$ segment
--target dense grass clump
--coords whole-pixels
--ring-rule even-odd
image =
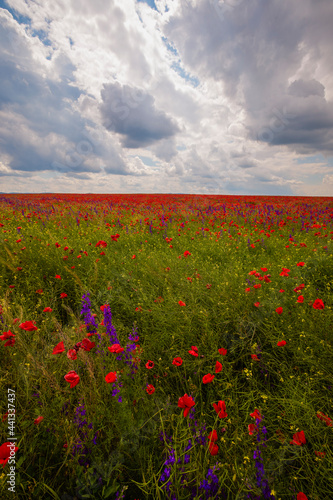
[[[11,466],[5,447],[0,448],[0,498],[76,500],[80,499],[273,499],[322,500],[331,498],[333,487],[332,473],[333,391],[332,325],[333,250],[332,205],[331,199],[152,195],[112,196],[4,196],[0,202],[0,358],[1,394],[0,447],[16,437],[15,470]],[[15,494],[7,481],[11,469],[15,485]]]

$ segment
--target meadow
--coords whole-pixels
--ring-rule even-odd
[[[333,198],[173,195],[30,195],[0,195],[0,498],[5,499],[126,499],[130,500],[159,499],[268,499],[323,500],[333,498],[333,360],[332,353],[333,299]],[[11,439],[15,444],[15,453],[9,454]]]

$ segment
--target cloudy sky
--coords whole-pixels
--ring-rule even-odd
[[[333,0],[0,0],[0,192],[167,193],[333,196]]]

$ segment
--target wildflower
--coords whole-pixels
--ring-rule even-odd
[[[15,334],[13,334],[9,329],[7,332],[3,332],[3,335],[0,336],[0,338],[2,341],[6,340],[4,346],[7,346],[14,345],[16,340],[15,338]],[[14,338],[11,338],[12,337]]]
[[[304,431],[301,431],[296,433],[293,435],[293,439],[294,440],[290,441],[290,444],[298,445],[301,446],[301,445],[306,443],[305,434],[304,436]]]
[[[261,421],[262,417],[259,411],[260,410],[255,409],[253,413],[250,414],[251,417],[259,420],[259,422]]]
[[[251,354],[251,357],[253,360],[260,361],[256,354]]]
[[[304,297],[301,295],[300,295],[297,300],[298,303],[303,303],[304,301]]]
[[[214,442],[218,440],[218,438],[216,430],[214,429],[213,431],[209,433],[208,438],[210,442]]]
[[[70,388],[72,388],[76,386],[79,383],[80,379],[79,375],[74,371],[72,370],[68,372],[64,377],[65,380],[70,383]]]
[[[259,430],[258,426],[257,426],[254,424],[249,424],[248,427],[249,435],[252,435],[255,431],[258,432]]]
[[[297,263],[297,266],[303,267],[305,264],[304,262],[301,262]]]
[[[219,418],[225,418],[229,415],[226,412],[226,408],[225,401],[219,401],[218,404],[212,403],[216,412],[217,413]]]
[[[20,324],[19,327],[20,328],[26,331],[33,331],[38,330],[38,329],[34,323],[36,322],[34,321],[27,321],[25,322]]]
[[[320,299],[316,299],[314,303],[313,304],[313,308],[318,309],[324,309],[324,304],[322,300]]]
[[[207,374],[203,377],[203,383],[206,384],[212,382],[213,378],[214,380],[215,375],[212,375],[209,373]]]
[[[181,366],[183,362],[182,358],[178,357],[177,357],[173,360],[172,364],[176,366]]]
[[[282,346],[286,345],[286,341],[284,340],[280,341],[277,343],[277,346]]]
[[[60,296],[60,298],[66,298],[68,295],[65,293],[61,293]]]
[[[186,393],[184,396],[179,398],[178,403],[178,407],[180,408],[184,408],[184,417],[188,417],[187,416],[190,410],[195,404],[195,403],[192,397],[189,397]]]
[[[297,500],[308,500],[308,499],[304,493],[303,492],[299,492],[297,495]]]
[[[72,360],[76,360],[77,358],[76,350],[74,349],[70,349],[67,353],[67,357]]]
[[[321,412],[318,412],[317,415],[317,417],[321,420],[326,422],[327,426],[333,427],[332,426],[332,421],[329,417],[325,415]]]
[[[61,276],[60,275],[56,275],[55,278],[57,279],[61,279]]]
[[[260,306],[260,302],[256,302],[255,304],[254,302],[254,306],[258,308]]]
[[[198,357],[198,348],[195,346],[191,346],[191,350],[187,351],[190,352],[188,353],[196,357]]]
[[[49,307],[45,307],[47,308],[44,308],[43,312],[52,312],[52,309]]]
[[[63,341],[59,343],[53,350],[52,354],[58,354],[64,352],[65,348],[64,347],[64,343]]]
[[[218,454],[218,451],[219,449],[217,444],[212,442],[212,443],[209,444],[209,450],[211,455],[214,456]]]
[[[155,391],[155,387],[153,385],[149,384],[148,383],[146,390],[147,393],[149,394],[153,394]]]
[[[218,373],[222,371],[222,364],[218,361],[216,361],[215,369],[215,373]]]
[[[108,373],[105,377],[105,381],[108,383],[112,383],[116,381],[117,379],[117,377],[116,372],[112,372]]]
[[[119,344],[114,344],[110,347],[109,345],[108,350],[112,353],[120,353],[124,351],[124,347],[123,349]]]
[[[178,304],[181,306],[186,306],[186,305],[183,301],[179,301]]]
[[[19,448],[14,445],[14,444],[10,442],[6,442],[0,446],[0,466],[2,463],[3,467],[3,469],[9,460],[11,455],[11,451],[17,452]],[[13,449],[14,447],[14,451]]]
[[[40,416],[34,420],[34,424],[37,425],[45,418],[42,416]]]
[[[189,251],[185,251],[183,255],[185,256],[183,257],[191,256],[191,253]]]
[[[150,360],[148,360],[148,361],[145,366],[146,366],[147,369],[151,369],[154,368],[154,362]]]
[[[278,307],[276,310],[277,314],[280,314],[278,315],[282,314],[283,310],[283,308],[282,307]]]
[[[223,355],[224,357],[227,353],[227,349],[221,348],[219,349],[218,350],[219,354]]]

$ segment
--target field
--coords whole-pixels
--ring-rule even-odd
[[[333,336],[333,198],[316,198],[168,195],[49,195],[0,195],[0,465],[0,495],[2,499],[174,499],[272,499],[323,500],[332,498],[333,484]],[[14,439],[15,447],[6,445]]]

